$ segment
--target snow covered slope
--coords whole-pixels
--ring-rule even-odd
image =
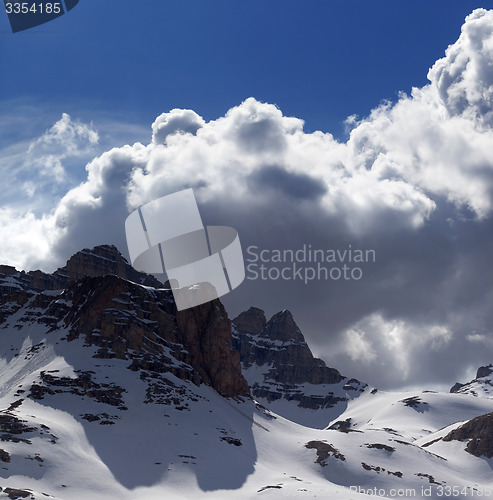
[[[451,388],[451,392],[462,394],[470,394],[482,397],[493,397],[493,364],[480,367],[477,372],[476,378],[470,382],[465,384],[457,383]]]

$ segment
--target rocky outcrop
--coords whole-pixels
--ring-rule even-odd
[[[70,258],[65,266],[56,270],[53,274],[48,274],[38,270],[29,272],[19,271],[10,266],[0,266],[0,293],[4,294],[19,290],[29,291],[60,290],[65,288],[71,283],[86,276],[96,276],[115,275],[130,281],[145,285],[159,288],[164,286],[155,277],[135,270],[113,245],[101,245],[93,248],[80,251]]]
[[[479,367],[476,374],[476,378],[470,382],[466,383],[461,383],[457,382],[450,390],[451,393],[469,394],[484,397],[493,397],[493,364]]]
[[[252,306],[233,320],[233,344],[240,354],[242,365],[253,395],[271,402],[282,398],[297,402],[300,407],[313,409],[326,408],[347,400],[346,392],[355,391],[359,394],[365,386],[356,380],[348,380],[335,369],[327,367],[323,361],[314,357],[292,315],[289,311],[285,310],[276,314],[267,322],[263,311]],[[311,389],[307,390],[304,384],[310,384]],[[252,367],[257,367],[257,369],[248,370]]]
[[[475,456],[479,457],[483,456],[489,458],[493,458],[493,413],[489,413],[484,415],[474,418],[452,431],[443,438],[443,441],[468,441],[465,450]]]
[[[459,392],[459,390],[465,386],[467,384],[461,384],[463,383],[456,382],[452,387],[450,390],[450,393],[454,393]]]
[[[490,365],[481,367],[477,370],[476,379],[487,377],[491,374],[493,373],[493,366],[491,363]]]
[[[311,441],[305,444],[306,449],[315,449],[317,454],[317,460],[314,462],[320,464],[323,468],[329,464],[325,461],[330,457],[333,457],[339,460],[345,461],[346,457],[338,450],[333,446],[323,441]]]
[[[91,250],[85,249],[77,253],[68,260],[66,266],[57,270],[54,275],[61,278],[66,277],[70,280],[77,280],[87,276],[96,276],[115,275],[121,278],[141,284],[158,288],[164,285],[151,275],[135,270],[113,245],[102,245],[96,247]]]

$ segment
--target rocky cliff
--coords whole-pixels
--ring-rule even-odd
[[[336,369],[327,367],[323,361],[314,357],[292,315],[288,310],[275,314],[268,322],[262,309],[252,307],[233,319],[233,345],[239,351],[244,374],[250,386],[253,396],[279,413],[283,414],[279,404],[283,401],[290,402],[292,406],[308,410],[333,410],[328,415],[337,414],[350,398],[361,394],[368,386],[356,380],[343,377]],[[329,416],[320,413],[320,426],[327,425]],[[307,423],[301,412],[295,418],[288,409],[289,417]],[[313,422],[313,414],[307,413],[309,422]]]
[[[443,438],[443,441],[468,441],[464,450],[477,457],[483,456],[487,458],[493,458],[493,413],[489,413],[472,419],[452,431]]]
[[[94,356],[104,359],[113,358],[128,360],[128,369],[140,372],[141,379],[153,380],[149,383],[148,398],[157,398],[156,394],[169,392],[169,385],[161,375],[168,373],[197,385],[207,384],[225,396],[232,397],[249,394],[248,386],[241,373],[239,354],[233,349],[230,323],[223,305],[217,300],[183,311],[177,311],[170,290],[151,276],[135,271],[119,253],[115,247],[104,246],[80,252],[73,256],[66,265],[51,275],[39,272],[24,273],[3,267],[4,290],[0,297],[0,325],[8,329],[9,321],[15,313],[21,314],[21,318],[16,317],[17,325],[34,321],[44,324],[50,331],[67,329],[66,341],[83,338],[86,345],[98,347]]]

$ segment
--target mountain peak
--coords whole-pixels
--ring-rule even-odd
[[[163,287],[162,283],[152,276],[135,270],[122,255],[114,245],[99,245],[90,249],[86,248],[76,253],[69,259],[64,267],[58,269],[54,274],[58,276],[65,276],[72,280],[78,280],[85,276],[102,276],[112,274],[137,283],[157,287]]]
[[[265,327],[266,321],[265,312],[261,309],[252,306],[248,310],[243,312],[236,317],[233,322],[239,331],[243,331],[251,333],[256,335],[260,334]]]
[[[29,290],[36,291],[65,289],[69,284],[86,276],[95,276],[115,275],[127,280],[140,284],[157,288],[161,288],[165,286],[153,276],[135,270],[122,255],[114,245],[101,245],[90,249],[86,248],[76,253],[69,259],[64,267],[58,268],[52,275],[38,270],[26,272],[17,270],[10,266],[0,265],[0,292],[7,293],[17,290]]]
[[[267,323],[261,335],[275,341],[278,340],[284,342],[294,341],[298,343],[305,343],[304,337],[297,325],[291,313],[287,310],[276,313]]]
[[[483,397],[493,397],[493,364],[488,365],[479,367],[475,379],[467,383],[461,383],[457,382],[450,390],[451,393],[470,394]]]
[[[477,372],[476,379],[477,379],[489,376],[492,372],[493,374],[493,364],[489,364],[488,366],[483,366],[479,367]]]
[[[264,311],[252,307],[231,321],[236,327],[233,331],[233,345],[239,352],[244,374],[249,383],[253,397],[285,417],[300,423],[322,428],[339,413],[351,398],[356,397],[365,390],[366,385],[354,379],[343,377],[336,369],[328,367],[322,360],[314,357],[294,319],[290,311],[284,310],[277,313],[266,323]]]

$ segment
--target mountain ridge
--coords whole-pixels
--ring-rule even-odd
[[[0,293],[8,293],[12,291],[32,289],[37,291],[48,290],[59,290],[65,288],[71,282],[86,276],[102,276],[110,274],[116,275],[134,282],[159,288],[165,286],[153,276],[135,270],[121,254],[114,245],[100,245],[90,249],[84,249],[71,256],[64,267],[59,268],[51,274],[39,270],[29,271],[19,271],[14,267],[0,264]]]
[[[207,498],[215,500],[326,496],[346,500],[374,496],[373,488],[381,488],[381,498],[391,498],[392,487],[419,493],[430,487],[428,498],[441,498],[439,487],[459,488],[457,498],[465,499],[492,486],[490,433],[493,398],[478,390],[444,394],[427,391],[378,391],[345,376],[313,356],[290,311],[281,311],[268,320],[262,310],[252,307],[231,321],[219,299],[187,311],[177,311],[171,291],[159,281],[156,287],[144,284],[148,276],[140,273],[118,277],[116,247],[106,246],[75,255],[62,281],[59,269],[54,279],[0,267],[0,498],[53,498],[67,500],[137,500]],[[491,375],[490,366],[479,369],[477,380],[485,382]],[[81,277],[82,268],[99,275]],[[41,291],[35,284],[51,287]]]
[[[243,372],[248,381],[253,396],[263,404],[275,408],[276,412],[299,423],[322,428],[339,413],[343,411],[348,402],[369,388],[369,386],[355,379],[342,376],[338,370],[327,367],[324,361],[314,357],[292,315],[287,309],[274,315],[267,322],[264,311],[255,307],[251,307],[233,319],[233,344],[240,354]]]

